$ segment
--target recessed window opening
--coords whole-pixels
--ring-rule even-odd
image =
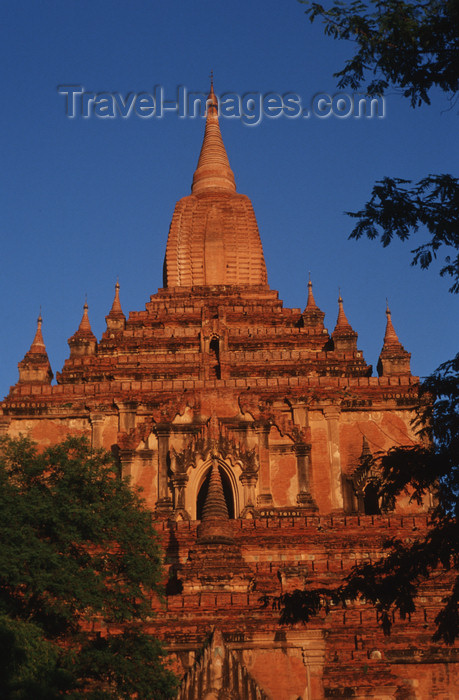
[[[209,349],[210,353],[214,356],[215,360],[214,370],[216,378],[219,379],[221,378],[221,372],[219,352],[219,340],[217,337],[213,337],[210,342]]]

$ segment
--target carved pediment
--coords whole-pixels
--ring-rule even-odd
[[[185,448],[179,452],[172,448],[170,452],[171,460],[171,472],[176,473],[186,473],[190,467],[195,469],[199,461],[205,462],[214,457],[219,457],[224,461],[229,461],[234,464],[238,463],[243,473],[255,475],[259,469],[259,462],[256,448],[249,449],[228,435],[217,433],[212,429],[204,429],[197,435],[192,436]]]
[[[293,443],[309,444],[311,440],[310,429],[299,425],[293,421],[290,413],[280,408],[275,402],[278,403],[278,398],[266,396],[262,397],[255,394],[249,394],[239,397],[239,404],[242,414],[250,414],[256,422],[274,426],[278,429],[280,435],[289,437]],[[288,401],[285,402],[290,405]]]

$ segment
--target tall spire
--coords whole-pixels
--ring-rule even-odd
[[[206,105],[206,124],[203,142],[196,170],[194,174],[192,186],[192,194],[197,194],[207,191],[218,190],[232,192],[236,191],[234,175],[231,169],[221,134],[218,117],[218,101],[213,88],[213,76]]]
[[[40,312],[37,321],[37,326],[34,338],[30,348],[21,362],[18,363],[19,375],[19,383],[37,383],[50,384],[53,376],[42,333],[42,317]]]

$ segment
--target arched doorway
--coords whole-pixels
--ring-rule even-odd
[[[364,511],[365,515],[379,515],[381,512],[379,504],[378,492],[378,488],[374,483],[370,481],[365,488],[363,497]]]
[[[222,483],[224,495],[230,519],[234,519],[235,515],[234,498],[231,484],[229,478],[223,469],[220,466],[218,467]],[[197,520],[201,520],[204,505],[208,490],[210,478],[211,468],[209,468],[199,489],[197,497],[196,516]]]

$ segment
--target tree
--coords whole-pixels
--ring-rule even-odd
[[[454,280],[449,292],[459,293],[459,181],[450,175],[445,175],[429,175],[410,188],[411,182],[403,179],[386,177],[374,186],[370,200],[359,212],[346,212],[349,216],[360,219],[349,236],[358,240],[363,234],[372,239],[380,237],[381,243],[386,246],[396,237],[406,241],[411,234],[426,229],[428,233],[428,240],[413,250],[413,264],[420,264],[425,270],[432,263],[440,249],[447,253],[440,274],[449,276]]]
[[[451,588],[437,617],[434,638],[450,644],[459,636],[459,532],[457,520],[459,507],[459,355],[442,365],[420,386],[421,403],[415,421],[421,440],[415,447],[395,448],[378,457],[380,476],[378,494],[386,508],[390,508],[400,493],[408,492],[411,498],[420,502],[427,492],[436,492],[436,504],[427,534],[411,544],[390,540],[385,543],[387,556],[374,563],[365,563],[354,568],[340,587],[332,589],[323,588],[296,592],[279,597],[282,622],[307,621],[322,608],[363,597],[377,607],[385,634],[390,632],[392,612],[397,609],[403,618],[415,609],[415,598],[420,584],[439,570],[450,572]],[[324,20],[325,33],[336,39],[353,39],[356,43],[356,53],[336,75],[339,87],[361,88],[364,83],[369,95],[383,94],[390,86],[401,89],[413,107],[430,102],[429,91],[436,87],[453,97],[459,86],[459,4],[458,0],[415,2],[392,0],[377,1],[367,5],[358,0],[349,4],[337,2],[328,10],[313,2],[306,11],[312,22],[319,16]],[[427,269],[440,250],[446,254],[440,274],[452,276],[451,293],[459,293],[459,181],[451,175],[428,175],[413,186],[409,180],[385,177],[374,186],[371,198],[360,211],[346,213],[359,220],[349,236],[358,239],[363,235],[380,240],[385,247],[396,237],[406,241],[414,234],[427,233],[427,240],[413,250],[413,263]],[[373,77],[366,81],[369,71]]]
[[[318,3],[311,2],[306,12],[312,22],[319,16],[324,22],[326,35],[339,39],[353,40],[357,46],[355,54],[335,76],[339,78],[338,87],[356,90],[366,83],[365,88],[369,95],[381,95],[391,87],[401,90],[403,95],[410,99],[412,106],[430,103],[429,91],[438,87],[452,98],[459,88],[459,0],[427,0],[423,2],[396,0],[375,0],[367,4],[356,0],[349,3],[336,1],[329,10]],[[372,73],[373,77],[366,81],[367,73]]]
[[[84,439],[70,438],[39,453],[36,445],[27,439],[1,438],[0,444],[0,643],[3,651],[0,662],[0,700],[50,700],[61,697],[98,699],[131,698],[160,700],[173,697],[176,685],[174,675],[162,665],[163,651],[156,639],[143,631],[143,624],[151,615],[151,597],[161,595],[161,554],[150,516],[139,497],[119,475],[115,461],[109,453],[92,450]]]

